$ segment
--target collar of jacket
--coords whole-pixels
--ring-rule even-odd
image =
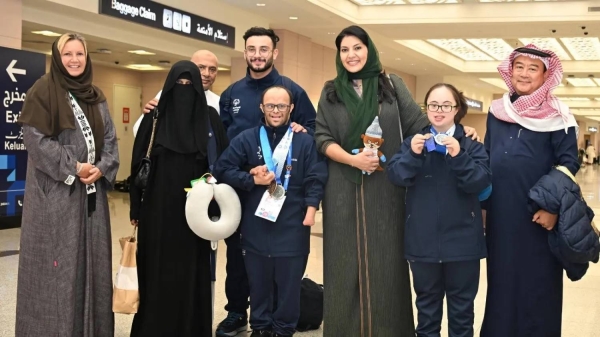
[[[246,80],[247,85],[265,87],[265,89],[276,84],[277,80],[281,77],[279,73],[276,69],[274,65],[269,74],[263,78],[257,79],[252,78],[250,74],[250,70],[251,69],[247,68],[247,72],[245,80]]]
[[[462,125],[463,124],[456,124],[456,128],[454,132],[453,137],[460,141],[460,139],[464,137],[465,135],[464,129]],[[432,132],[431,131],[432,126],[430,123],[428,126],[422,129],[420,133],[424,135]]]
[[[286,133],[290,127],[291,117],[286,124],[276,127],[272,127],[268,125],[263,117],[261,120],[261,126],[265,127],[265,129],[269,138],[269,141],[274,149],[275,145],[276,146]]]

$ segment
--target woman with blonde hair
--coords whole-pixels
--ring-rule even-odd
[[[17,297],[16,336],[110,337],[114,336],[114,316],[112,312],[112,265],[110,220],[107,193],[113,186],[119,166],[119,157],[115,130],[105,97],[100,89],[93,85],[92,66],[84,38],[78,34],[68,33],[63,35],[53,44],[50,72],[41,77],[28,92],[19,122],[23,128],[23,140],[28,152],[25,194],[22,220]]]

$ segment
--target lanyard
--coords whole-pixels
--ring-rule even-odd
[[[260,141],[262,149],[264,160],[267,167],[269,171],[275,173],[276,183],[281,186],[281,178],[280,176],[283,168],[279,166],[279,163],[276,165],[273,160],[273,152],[270,146],[267,135],[264,125],[260,130]],[[280,142],[285,142],[282,144],[284,151],[287,151],[286,167],[286,171],[285,178],[283,186],[284,190],[287,191],[291,171],[292,167],[292,141],[293,131],[290,127]]]

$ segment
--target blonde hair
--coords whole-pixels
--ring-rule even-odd
[[[86,58],[88,53],[87,50],[87,44],[85,38],[81,35],[77,33],[65,33],[58,39],[57,46],[59,53],[62,53],[62,51],[67,42],[75,40],[77,40],[81,42],[84,48],[84,51]]]

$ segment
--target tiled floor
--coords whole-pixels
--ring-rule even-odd
[[[600,265],[592,265],[583,279],[577,282],[571,282],[565,277],[564,307],[563,314],[563,337],[587,337],[600,336]],[[19,236],[19,229],[12,229],[0,231],[0,337],[14,337],[15,302]],[[128,219],[128,195],[120,193],[113,193],[110,198],[111,214],[113,229],[113,249],[115,253],[113,257],[113,266],[116,272],[120,256],[120,249],[117,238],[130,235],[131,229]],[[600,215],[600,169],[596,166],[583,167],[577,176],[588,204]],[[308,276],[318,282],[322,282],[322,224],[319,217],[318,222],[313,229],[313,235],[311,239],[311,250],[307,272]],[[224,317],[225,313],[223,308],[226,301],[224,293],[225,264],[224,243],[220,243],[220,251],[218,255],[215,313],[215,321],[219,321]],[[485,261],[482,262],[480,290],[475,303],[475,331],[478,336],[482,320],[485,301],[486,284]],[[116,315],[116,337],[124,337],[129,335],[132,316],[122,315]],[[300,337],[322,336],[322,330],[312,332],[295,334]],[[446,326],[443,326],[442,336],[447,336]]]

